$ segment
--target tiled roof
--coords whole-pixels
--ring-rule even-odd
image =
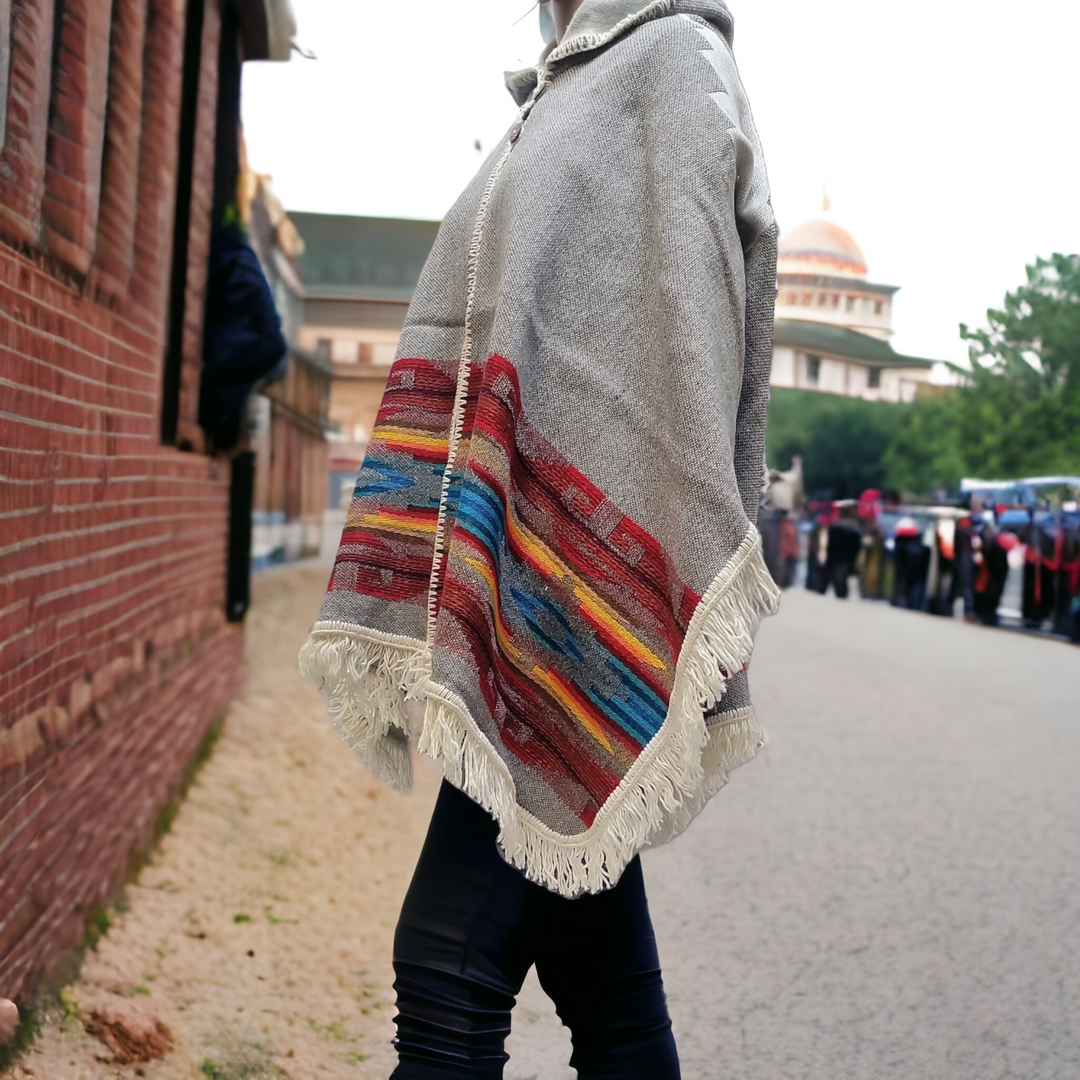
[[[289,216],[304,240],[305,252],[296,262],[304,282],[306,295],[311,298],[332,299],[364,299],[408,302],[412,296],[422,268],[434,241],[440,223],[433,221],[367,217],[290,211]]]
[[[813,353],[858,361],[874,367],[931,367],[935,361],[929,359],[906,356],[896,352],[888,341],[842,327],[822,322],[780,319],[776,321],[773,342]]]

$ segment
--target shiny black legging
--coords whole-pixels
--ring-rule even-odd
[[[399,1064],[390,1080],[500,1080],[507,1057],[503,1047],[515,998],[531,965],[536,964],[539,979],[573,1038],[572,1064],[581,1080],[678,1080],[680,1074],[639,860],[635,858],[612,890],[569,900],[532,883],[500,857],[496,847],[497,823],[472,800],[444,782],[397,928],[394,949]]]

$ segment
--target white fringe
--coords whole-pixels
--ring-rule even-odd
[[[601,809],[589,830],[572,836],[560,835],[517,804],[516,787],[505,763],[474,722],[460,697],[430,679],[430,654],[423,642],[358,629],[342,623],[319,623],[301,656],[302,671],[326,696],[336,728],[373,771],[402,792],[410,789],[412,777],[404,734],[408,728],[405,698],[428,698],[418,750],[442,762],[445,778],[490,812],[500,825],[499,843],[507,860],[532,880],[567,897],[611,887],[638,850],[681,833],[726,779],[729,771],[754,756],[763,739],[751,709],[743,709],[707,727],[703,713],[722,697],[727,675],[741,671],[749,659],[760,617],[778,608],[779,593],[762,559],[760,538],[752,525],[737,552],[706,592],[690,622],[681,652],[666,720]]]
[[[673,813],[665,816],[646,845],[650,847],[660,846],[684,832],[711,798],[725,785],[732,770],[751,760],[765,744],[765,737],[757,722],[753,709],[746,708],[708,724],[706,744],[701,756],[703,775],[701,783]]]
[[[325,700],[331,720],[346,744],[358,755],[371,772],[397,790],[406,793],[412,789],[413,777],[408,742],[409,723],[405,698],[430,677],[430,653],[422,641],[358,628],[352,624],[328,620],[317,623],[299,656],[301,674],[318,688]]]

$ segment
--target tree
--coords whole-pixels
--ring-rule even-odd
[[[970,342],[971,369],[965,373],[965,385],[938,396],[915,401],[884,455],[883,464],[889,485],[907,492],[924,493],[936,487],[955,488],[963,474],[1007,478],[1029,475],[1080,472],[1080,255],[1055,254],[1028,267],[1026,284],[1006,296],[1002,309],[987,311],[987,328],[972,330],[961,324],[961,336]]]
[[[869,487],[882,487],[885,477],[882,457],[900,427],[906,407],[896,404],[867,401],[814,391],[786,388],[774,388],[771,396],[767,428],[767,455],[770,465],[788,469],[793,453],[803,454],[805,464],[804,484],[808,495],[819,498],[855,498]]]

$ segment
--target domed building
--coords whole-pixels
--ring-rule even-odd
[[[892,348],[892,300],[899,287],[871,282],[865,257],[849,233],[831,221],[815,220],[802,225],[780,238],[778,257],[778,285],[772,378],[772,386],[816,390],[872,400],[913,401],[920,383],[929,383],[934,361],[901,355]]]

